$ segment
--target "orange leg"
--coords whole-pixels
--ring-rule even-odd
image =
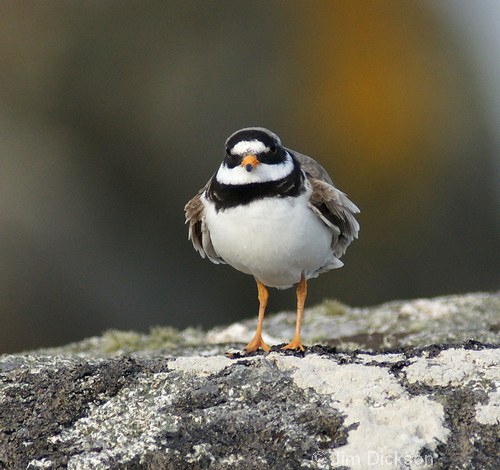
[[[300,338],[300,334],[301,326],[303,315],[305,302],[307,294],[307,282],[304,275],[302,273],[301,280],[297,286],[297,316],[295,333],[293,338],[291,342],[281,349],[287,349],[304,351],[305,349],[301,342]]]
[[[265,312],[268,301],[269,295],[268,291],[265,285],[261,283],[258,279],[256,279],[258,292],[259,305],[259,309],[258,322],[255,334],[253,338],[247,345],[244,349],[246,353],[250,353],[255,351],[261,347],[265,352],[270,351],[270,347],[263,341],[262,336],[262,329]]]

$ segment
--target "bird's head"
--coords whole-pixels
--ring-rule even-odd
[[[238,130],[227,139],[225,147],[226,154],[217,174],[217,181],[226,184],[246,184],[278,180],[290,174],[293,170],[294,166],[292,157],[282,145],[279,137],[268,129],[257,127],[251,127]]]

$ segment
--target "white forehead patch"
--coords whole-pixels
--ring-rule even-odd
[[[268,152],[270,151],[270,148],[264,145],[261,141],[257,140],[251,140],[249,141],[241,141],[236,144],[229,152],[233,155],[238,155],[242,156],[248,154],[256,154]]]

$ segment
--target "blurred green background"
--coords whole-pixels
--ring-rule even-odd
[[[0,353],[74,341],[109,328],[148,330],[150,326],[161,325],[208,327],[257,316],[257,300],[253,278],[201,259],[188,241],[182,206],[209,178],[222,160],[225,137],[240,127],[260,124],[278,133],[287,146],[316,158],[327,168],[336,183],[362,208],[360,239],[351,246],[344,259],[346,267],[323,275],[310,283],[308,306],[329,296],[357,306],[401,298],[498,289],[500,74],[500,4],[497,0],[411,1],[115,1],[97,2],[67,1],[5,1],[0,8]],[[294,291],[271,291],[270,311],[295,308]]]

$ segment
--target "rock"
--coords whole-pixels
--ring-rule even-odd
[[[499,469],[500,382],[498,335],[500,299],[491,293],[392,303],[370,309],[352,309],[330,301],[307,311],[304,342],[320,341],[318,331],[323,334],[322,345],[311,346],[304,354],[286,353],[275,347],[270,354],[224,356],[228,348],[239,346],[253,322],[215,329],[207,333],[192,328],[182,332],[167,328],[156,328],[148,335],[126,332],[112,332],[65,347],[22,354],[0,356],[0,468],[170,468],[174,469],[335,468],[456,468]],[[266,320],[265,326],[278,343],[288,339],[289,314],[279,314]]]

